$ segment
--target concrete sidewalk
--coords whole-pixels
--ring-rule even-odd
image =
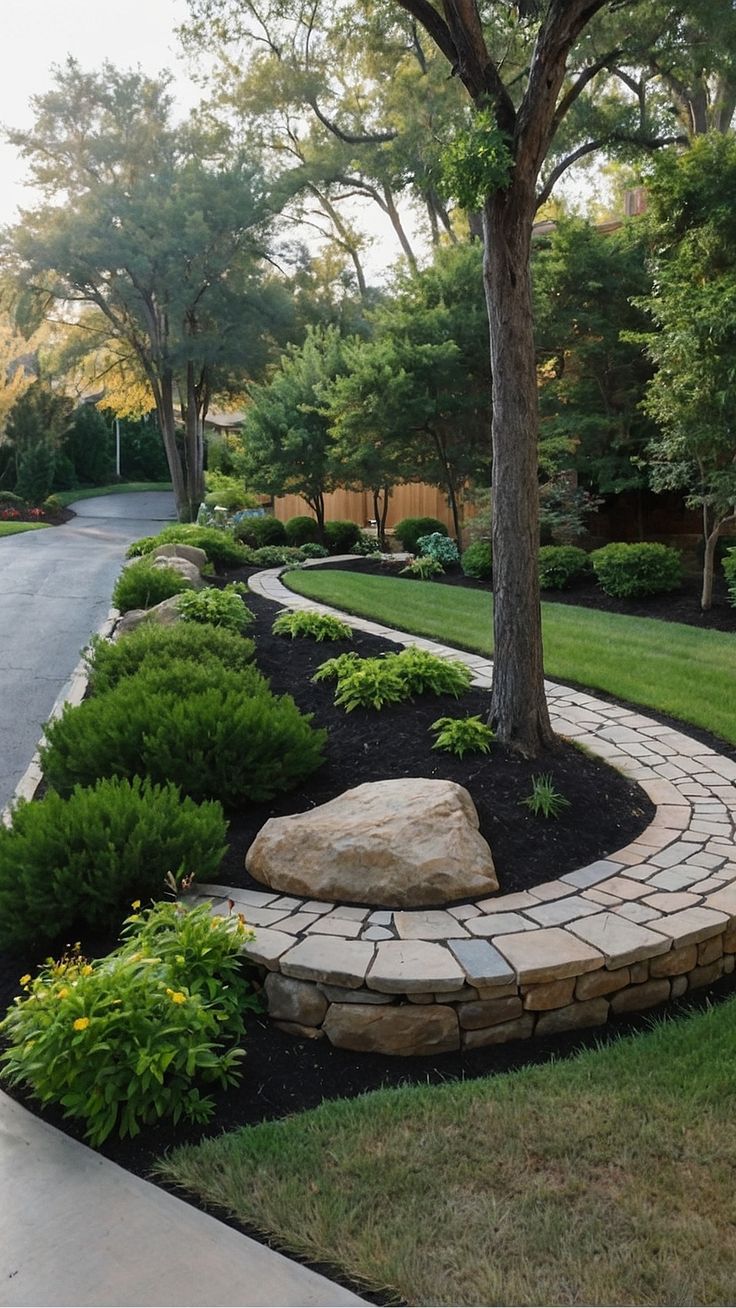
[[[311,1306],[354,1305],[366,1302],[323,1277],[256,1242],[157,1187],[133,1175],[34,1116],[0,1092],[0,1305],[6,1308],[34,1305],[38,1308],[149,1306]]]

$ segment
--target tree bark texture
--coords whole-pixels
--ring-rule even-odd
[[[494,665],[491,717],[500,738],[531,758],[554,743],[545,696],[538,568],[539,530],[538,483],[538,400],[534,345],[529,256],[535,200],[533,188],[516,185],[489,198],[484,209],[484,283],[489,317],[493,387],[492,454],[493,519]]]

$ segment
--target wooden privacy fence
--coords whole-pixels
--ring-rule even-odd
[[[453,531],[452,517],[445,496],[438,488],[422,483],[408,483],[396,487],[390,497],[387,525],[389,530],[405,517],[433,517],[445,524],[449,532]],[[366,526],[373,517],[373,500],[370,492],[340,489],[325,496],[325,520],[348,520],[356,522],[362,527]],[[274,500],[274,515],[282,521],[286,521],[292,517],[312,513],[305,502],[299,495],[285,495]]]

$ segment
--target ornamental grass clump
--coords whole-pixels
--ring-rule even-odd
[[[147,609],[171,597],[186,591],[192,591],[192,583],[173,568],[165,567],[155,567],[145,558],[126,566],[117,580],[112,597],[113,605],[123,613],[136,609]]]
[[[226,849],[226,824],[220,803],[214,801],[197,805],[170,782],[159,786],[138,777],[101,779],[91,788],[76,787],[67,800],[52,790],[34,803],[20,803],[13,812],[12,827],[0,826],[0,947],[16,947],[54,939],[71,929],[105,930],[118,927],[133,896],[143,899],[161,897],[167,884],[198,876],[203,880],[213,879]]]
[[[41,760],[47,782],[62,794],[69,794],[75,784],[93,785],[98,777],[146,775],[156,782],[172,781],[195,800],[214,798],[231,807],[247,801],[261,802],[293,787],[322,763],[326,732],[312,727],[311,716],[303,716],[289,695],[274,697],[261,673],[253,666],[234,673],[181,660],[159,670],[145,669],[120,681],[114,688],[75,707],[67,706],[60,717],[48,724]]]
[[[240,972],[239,952],[251,935],[240,917],[211,917],[208,904],[188,910],[178,903],[162,903],[128,917],[121,946],[103,959],[89,962],[76,952],[44,965],[33,980],[29,974],[21,978],[23,991],[0,1024],[0,1032],[8,1046],[2,1055],[2,1075],[10,1084],[26,1086],[42,1104],[60,1104],[67,1116],[83,1122],[88,1142],[97,1147],[115,1131],[120,1137],[137,1135],[142,1127],[165,1117],[203,1123],[213,1114],[213,1099],[200,1088],[206,1085],[228,1086],[237,1082],[244,1053],[237,1043],[244,1031],[243,1011],[256,1007],[256,1000]]]
[[[99,636],[94,637],[85,655],[91,694],[101,694],[117,685],[119,681],[144,669],[162,669],[173,661],[192,661],[203,666],[215,664],[231,671],[241,671],[252,664],[255,648],[253,641],[225,628],[210,625],[180,622],[170,627],[164,627],[151,623],[144,623],[112,642]]]
[[[352,639],[352,630],[346,623],[331,615],[307,610],[285,611],[277,617],[272,626],[272,633],[291,638],[310,638],[320,642]]]
[[[243,601],[242,595],[248,590],[243,584],[235,582],[221,588],[209,587],[182,596],[177,605],[182,620],[186,623],[205,624],[239,633],[253,621],[253,615]]]

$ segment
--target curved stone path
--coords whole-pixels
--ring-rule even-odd
[[[327,1035],[333,1044],[353,1049],[412,1054],[473,1047],[603,1023],[611,1013],[643,1010],[733,971],[736,958],[736,764],[680,731],[586,693],[546,682],[553,727],[638,782],[656,806],[655,818],[635,841],[605,858],[522,892],[467,902],[445,910],[400,911],[378,910],[221,886],[200,886],[200,894],[215,900],[215,911],[228,912],[231,899],[257,932],[246,953],[265,970],[270,1013],[285,1029],[299,1035]],[[492,661],[353,616],[290,592],[279,580],[282,569],[271,569],[249,579],[252,591],[284,607],[336,614],[361,631],[464,661],[478,686],[491,686]]]

